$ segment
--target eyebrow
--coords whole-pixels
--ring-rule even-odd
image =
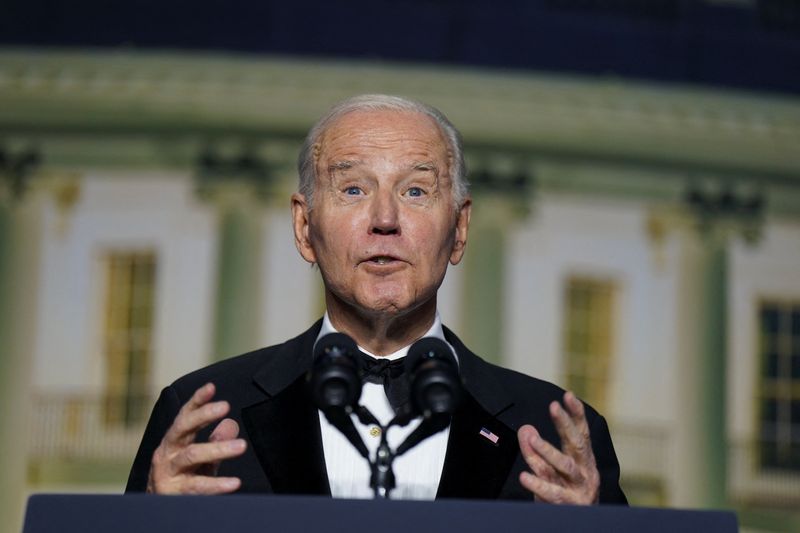
[[[341,160],[343,161],[338,161],[331,164],[327,167],[328,172],[331,173],[337,171],[348,170],[362,163],[361,161],[357,160]]]
[[[349,170],[364,163],[360,160],[342,160],[331,163],[327,168],[329,174],[339,171]],[[431,172],[438,178],[439,174],[439,167],[432,161],[423,161],[421,162],[413,162],[408,166],[409,170]]]
[[[426,161],[422,162],[416,162],[411,164],[410,167],[411,170],[424,171],[431,171],[437,178],[439,175],[439,169],[437,165],[432,161]]]

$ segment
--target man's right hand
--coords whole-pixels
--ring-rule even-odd
[[[153,455],[147,486],[147,493],[166,494],[218,494],[234,492],[241,486],[241,479],[234,477],[215,477],[221,461],[241,455],[246,449],[246,440],[237,438],[239,430],[238,424],[230,418],[222,419],[212,433],[207,443],[195,443],[195,437],[200,430],[228,414],[231,406],[225,401],[210,402],[216,392],[213,383],[208,383],[196,391],[188,402],[184,404]]]

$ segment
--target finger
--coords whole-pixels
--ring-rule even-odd
[[[230,406],[226,401],[213,402],[209,403],[214,391],[214,384],[207,384],[197,390],[190,400],[182,406],[177,416],[165,435],[164,440],[167,445],[177,445],[184,446],[193,442],[198,431],[212,422],[224,416],[229,412]]]
[[[532,445],[532,440],[538,437],[538,432],[532,425],[524,425],[518,430],[517,434],[521,453],[523,458],[530,468],[533,469],[534,456],[538,456]]]
[[[185,405],[192,409],[199,407],[210,401],[213,397],[216,391],[214,383],[209,382],[197,389],[189,400]]]
[[[532,440],[536,438],[540,438],[537,430],[532,425],[523,425],[518,432],[518,438],[520,446],[520,450],[524,460],[536,475],[548,480],[553,481],[558,477],[552,467],[546,463],[538,453],[533,449]]]
[[[529,454],[534,453],[530,441],[533,435],[538,435],[537,430],[531,425],[528,424],[521,426],[517,433],[521,453],[526,462]]]
[[[209,437],[209,441],[214,442],[218,441],[235,439],[238,435],[239,431],[239,425],[234,419],[226,418],[219,423]]]
[[[563,483],[562,479],[552,466],[547,463],[540,455],[534,454],[531,458],[529,464],[531,467],[534,474],[541,479],[554,483]]]
[[[218,442],[198,443],[187,446],[172,458],[172,469],[175,473],[188,471],[193,472],[200,466],[210,464],[241,455],[246,449],[246,442],[242,439],[235,439]]]
[[[580,440],[581,446],[578,447],[577,451],[584,456],[588,463],[594,465],[595,461],[591,443],[591,436],[589,427],[585,412],[585,407],[582,401],[575,396],[570,390],[564,395],[564,402],[571,415],[571,417],[580,436]]]
[[[186,427],[186,418],[189,413],[198,409],[209,402],[213,397],[215,393],[215,387],[213,383],[207,383],[196,390],[192,396],[180,409],[175,419],[165,435],[164,441],[173,442],[177,441],[182,437]],[[179,428],[179,421],[181,424]]]
[[[237,490],[241,487],[241,479],[234,477],[220,477],[192,476],[189,480],[187,486],[188,490],[188,494],[199,494],[206,495],[223,494],[233,492]]]
[[[550,414],[558,433],[561,438],[563,451],[583,463],[591,463],[591,443],[588,429],[581,404],[579,416],[566,411],[559,402],[554,401],[549,406]],[[565,393],[565,403],[573,403],[571,411],[574,407],[574,403],[581,403],[570,393]]]
[[[564,503],[569,501],[567,491],[562,487],[542,479],[527,472],[522,472],[519,477],[520,484],[527,490],[533,493],[537,499],[547,503]]]
[[[157,487],[155,492],[159,494],[179,494],[202,495],[212,495],[230,493],[238,490],[241,486],[241,479],[234,477],[221,477],[221,478],[206,476],[188,476],[166,486]]]
[[[566,391],[564,395],[564,403],[567,408],[574,419],[579,422],[581,420],[585,422],[586,421],[585,414],[584,403],[578,399],[572,391]]]
[[[181,447],[191,444],[195,439],[198,432],[204,427],[228,414],[230,407],[226,401],[208,403],[192,411],[181,411],[165,435],[165,441],[168,447],[176,446]]]
[[[581,436],[586,442],[590,442],[590,433],[588,423],[585,414],[585,407],[582,401],[577,398],[571,391],[567,391],[564,396],[564,403],[574,424],[578,430]]]
[[[560,451],[544,439],[538,434],[532,435],[529,440],[532,448],[543,460],[555,470],[557,475],[561,476],[572,482],[580,481],[581,475],[575,460],[570,456]]]

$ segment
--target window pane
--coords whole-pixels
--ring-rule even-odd
[[[796,440],[791,446],[789,456],[788,464],[785,464],[784,467],[794,471],[800,471],[800,444]]]
[[[106,361],[106,402],[105,419],[107,423],[131,425],[143,422],[148,414],[149,381],[152,344],[153,310],[155,279],[155,257],[153,253],[129,252],[113,252],[106,257],[106,272],[107,276],[105,337],[104,342]]]
[[[762,404],[762,411],[761,416],[765,427],[767,423],[773,423],[777,422],[777,400],[770,398],[772,399],[766,399]]]
[[[792,335],[796,338],[800,338],[800,307],[795,306],[792,311],[791,322],[791,329]]]
[[[565,350],[565,385],[579,396],[599,410],[603,410],[607,391],[613,346],[613,327],[614,323],[613,308],[615,288],[612,282],[587,278],[572,278],[567,281],[564,294],[565,312],[563,333],[565,337],[563,343]]]
[[[764,377],[769,378],[775,378],[778,376],[779,366],[779,355],[775,352],[769,352],[765,355],[764,360],[765,365],[764,368]]]
[[[767,334],[772,333],[777,333],[779,330],[779,310],[770,306],[770,307],[763,309],[761,314],[762,318],[762,332]]]
[[[762,398],[760,402],[760,448],[759,455],[762,467],[800,472],[800,354],[795,353],[799,344],[795,332],[798,327],[800,306],[783,302],[763,304],[760,311],[761,325],[760,357],[762,370],[759,391]]]
[[[760,460],[763,467],[776,467],[778,464],[778,458],[777,449],[773,443],[762,442],[760,449]]]

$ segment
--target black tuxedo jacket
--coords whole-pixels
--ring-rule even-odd
[[[145,491],[152,455],[183,404],[206,382],[213,382],[217,389],[215,399],[226,399],[231,405],[230,416],[240,424],[240,436],[248,441],[248,449],[242,456],[222,462],[218,475],[239,477],[242,482],[240,492],[331,495],[324,459],[318,413],[305,389],[305,375],[311,366],[313,346],[322,325],[320,320],[307,331],[285,343],[219,362],[183,377],[163,390],[154,408],[128,479],[127,492]],[[549,402],[563,398],[563,390],[552,384],[487,363],[467,349],[453,333],[445,328],[445,336],[458,354],[460,371],[465,385],[465,398],[452,420],[444,467],[436,498],[531,499],[531,495],[520,486],[518,476],[527,467],[520,453],[516,432],[525,423],[534,425],[544,438],[559,447],[560,440],[548,411]],[[619,485],[619,467],[605,420],[588,405],[586,411],[595,456],[601,479],[600,503],[628,503]],[[496,445],[479,434],[483,427],[500,437]],[[213,428],[209,426],[197,438],[205,441]]]

